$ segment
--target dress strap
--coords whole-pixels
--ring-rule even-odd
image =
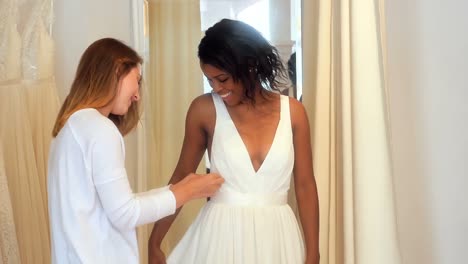
[[[289,97],[284,95],[280,95],[280,104],[281,110],[280,108],[281,114],[280,112],[281,121],[282,119],[285,123],[290,124],[290,112],[289,101]]]
[[[229,114],[227,111],[227,109],[223,101],[219,95],[213,92],[211,92],[216,111],[216,119],[218,120],[225,120],[226,118],[230,118]]]

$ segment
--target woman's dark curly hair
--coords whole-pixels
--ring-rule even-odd
[[[235,82],[241,82],[244,88],[246,98],[255,103],[254,95],[256,84],[259,81],[264,89],[261,89],[261,94],[265,96],[265,89],[268,90],[280,91],[280,87],[285,85],[283,81],[287,75],[277,49],[273,46],[253,27],[243,22],[229,19],[223,19],[207,30],[198,47],[198,56],[202,64],[209,64],[222,70],[230,74]]]

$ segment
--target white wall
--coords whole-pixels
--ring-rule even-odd
[[[53,35],[56,45],[55,65],[56,73],[56,81],[61,101],[66,97],[74,77],[79,60],[85,49],[94,41],[106,37],[112,37],[123,41],[129,45],[133,45],[133,41],[131,15],[131,0],[81,0],[77,1],[54,1],[54,10],[55,18],[54,22]],[[136,161],[137,153],[136,134],[133,133],[125,138],[126,143],[127,167],[128,174],[131,179],[137,172]]]
[[[398,224],[402,256],[405,264],[451,264],[466,263],[468,251],[468,196],[466,192],[468,185],[468,35],[466,34],[468,26],[468,2],[453,0],[438,1],[434,0],[387,0],[386,4],[388,51],[388,79],[393,141],[393,150]]]
[[[126,0],[101,0],[97,1],[89,0],[81,0],[79,1],[54,1],[54,12],[55,16],[53,32],[53,36],[56,43],[56,77],[62,101],[67,93],[73,79],[80,56],[89,45],[96,40],[105,37],[111,37],[119,39],[132,46],[132,37],[130,11],[130,2]]]

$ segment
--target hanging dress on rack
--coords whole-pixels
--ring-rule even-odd
[[[4,160],[2,149],[0,148],[0,216],[0,263],[5,264],[16,264],[20,262],[19,250],[16,235],[13,212],[11,204],[10,194],[3,160]]]
[[[1,20],[4,27],[0,41],[2,42],[0,50],[6,52],[0,56],[2,60],[0,68],[0,147],[3,152],[5,172],[9,190],[20,256],[21,260],[16,263],[50,263],[50,254],[48,236],[47,209],[44,205],[45,199],[42,192],[37,166],[33,141],[33,131],[29,114],[27,101],[25,97],[25,86],[23,82],[22,63],[22,39],[19,33],[17,24],[20,19],[18,9],[19,1],[6,1],[2,4],[2,8],[9,7],[5,17]]]
[[[22,68],[23,78],[22,82],[25,95],[27,108],[32,131],[34,149],[40,184],[43,202],[47,209],[47,166],[49,147],[52,137],[52,131],[55,120],[59,110],[59,101],[55,83],[54,72],[54,43],[48,31],[50,27],[52,11],[51,6],[51,0],[36,1],[25,24],[22,36]]]
[[[20,57],[20,37],[16,29],[13,11],[15,7],[14,1],[8,0],[1,0],[2,9],[0,11],[0,202],[0,263],[11,264],[20,262],[19,248],[17,239],[11,198],[11,194],[6,171],[4,150],[6,145],[2,142],[6,137],[6,128],[12,132],[9,124],[10,118],[6,117],[5,108],[9,106],[5,101],[9,100],[10,91],[8,91],[12,86],[15,81],[20,75],[19,59]]]

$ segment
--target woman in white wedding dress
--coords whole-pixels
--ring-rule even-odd
[[[301,102],[278,93],[284,73],[284,68],[276,50],[253,27],[238,21],[224,19],[207,30],[200,43],[198,52],[201,68],[213,89],[213,93],[200,96],[193,101],[187,113],[185,137],[179,161],[170,182],[174,183],[180,181],[186,173],[195,171],[206,149],[209,151],[211,170],[222,175],[226,181],[218,192],[208,201],[186,233],[167,259],[167,263],[240,264],[288,264],[319,263],[318,240],[318,199],[313,171],[308,120]],[[160,247],[161,242],[175,218],[171,216],[156,223],[150,238],[149,253],[150,263],[166,263],[165,257]],[[294,214],[287,203],[287,196],[293,173],[304,239]]]

